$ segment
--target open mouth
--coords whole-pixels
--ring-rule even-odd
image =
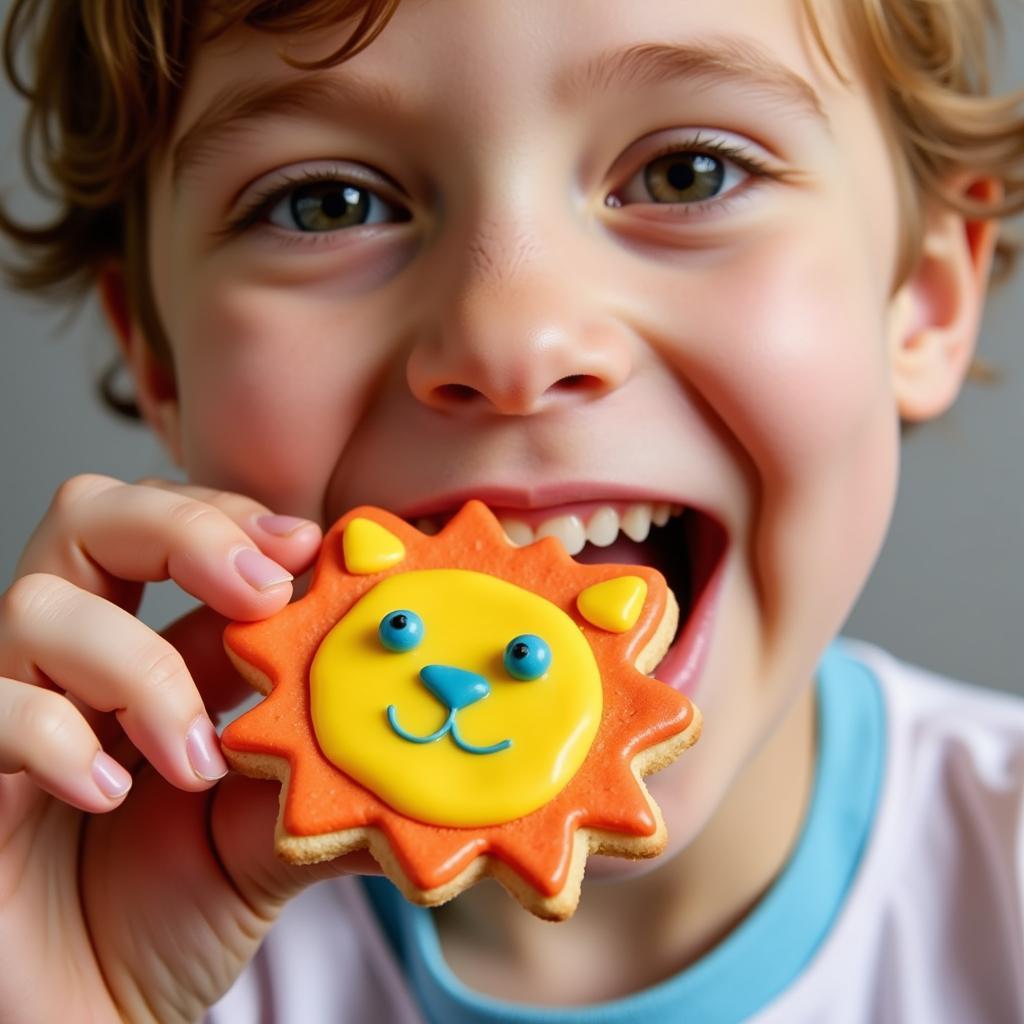
[[[689,694],[699,676],[710,639],[719,584],[728,544],[727,531],[713,515],[696,508],[666,502],[581,502],[552,509],[512,509],[490,506],[511,541],[521,547],[545,536],[555,536],[576,560],[588,564],[607,563],[651,566],[663,574],[679,605],[679,622],[673,642],[652,675],[676,689]],[[414,519],[414,525],[424,533],[435,534],[455,512]]]

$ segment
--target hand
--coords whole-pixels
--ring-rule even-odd
[[[257,620],[281,609],[292,596],[291,575],[307,568],[322,541],[317,524],[279,516],[241,495],[155,481],[132,485],[101,476],[81,476],[62,486],[18,563],[15,582],[0,601],[0,839],[0,948],[5,949],[5,969],[0,976],[0,1017],[21,1022],[88,1019],[173,1022],[197,1019],[232,984],[289,897],[310,881],[347,870],[374,870],[369,855],[355,855],[315,869],[288,867],[271,852],[279,787],[235,776],[216,782],[226,770],[209,716],[233,707],[248,691],[224,653],[220,636],[227,619]],[[146,582],[170,578],[205,604],[159,636],[134,617]]]

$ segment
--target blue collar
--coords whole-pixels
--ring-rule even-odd
[[[832,926],[848,892],[872,826],[883,773],[885,753],[885,712],[879,685],[870,671],[835,644],[827,650],[818,669],[818,754],[811,802],[798,843],[787,865],[759,904],[727,938],[701,959],[662,983],[622,999],[583,1007],[547,1008],[502,1001],[476,993],[458,980],[445,963],[430,912],[406,902],[387,880],[376,878],[362,879],[371,903],[407,974],[420,1004],[431,1021],[467,1024],[569,1024],[583,1019],[604,1024],[633,1024],[684,1019],[709,1024],[729,1024],[747,1019],[787,988],[806,966]]]

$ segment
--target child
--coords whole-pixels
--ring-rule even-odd
[[[31,114],[64,209],[53,227],[4,226],[29,254],[17,284],[98,286],[145,418],[189,476],[189,486],[82,476],[66,483],[24,551],[0,623],[0,759],[3,781],[0,1016],[5,1020],[272,1021],[1012,1021],[1024,1018],[1024,710],[1016,700],[955,687],[865,647],[831,643],[878,553],[895,495],[901,424],[932,419],[952,404],[972,356],[1000,217],[1024,207],[1021,100],[985,98],[984,4],[978,1],[562,0],[352,0],[146,4],[17,0],[10,19],[7,59],[39,31]],[[650,781],[670,830],[670,850],[650,865],[594,860],[577,916],[555,927],[532,919],[495,887],[481,884],[433,915],[396,901],[362,855],[307,870],[280,864],[270,850],[278,787],[227,774],[211,722],[242,697],[219,643],[224,618],[259,619],[281,608],[315,555],[323,526],[361,502],[436,521],[475,495],[506,519],[579,545],[598,509],[635,523],[656,503],[682,504],[723,532],[700,673],[667,672],[702,707],[706,731],[697,747]],[[144,582],[170,576],[205,605],[159,637],[133,617]],[[686,575],[673,522],[613,549]]]

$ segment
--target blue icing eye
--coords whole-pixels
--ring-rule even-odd
[[[400,609],[390,612],[381,620],[378,630],[380,641],[386,649],[396,652],[406,652],[414,649],[422,642],[424,635],[424,625],[421,617],[411,610]]]
[[[512,639],[506,647],[503,660],[505,668],[509,675],[520,681],[530,681],[538,679],[548,671],[551,665],[552,655],[550,647],[541,637],[531,634],[523,634]]]

